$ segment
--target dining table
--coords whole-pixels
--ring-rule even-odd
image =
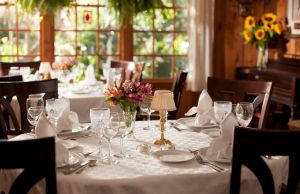
[[[57,167],[57,189],[59,194],[92,194],[96,193],[107,194],[153,194],[157,193],[162,194],[193,194],[197,193],[210,194],[229,194],[230,188],[231,162],[215,162],[220,166],[226,170],[219,172],[207,165],[199,163],[194,157],[186,158],[182,160],[173,159],[167,160],[157,157],[157,153],[164,153],[172,149],[186,153],[197,150],[204,155],[211,142],[216,136],[218,128],[210,129],[210,132],[215,129],[215,133],[208,133],[204,130],[197,131],[177,128],[176,125],[168,125],[165,131],[165,137],[171,141],[174,146],[157,146],[152,143],[160,136],[159,120],[151,121],[152,130],[146,130],[143,128],[147,126],[147,121],[139,121],[135,122],[134,133],[126,138],[124,145],[125,151],[130,157],[126,158],[112,157],[116,161],[110,165],[103,162],[99,157],[99,138],[92,130],[88,130],[81,134],[79,133],[75,136],[60,136],[60,141],[68,143],[69,155],[80,155],[81,160],[88,160],[88,158],[96,158],[98,161],[96,166],[89,166],[79,173],[63,174],[65,167]],[[285,157],[273,157],[270,159],[265,158],[274,178],[276,193],[279,193],[282,183],[286,182],[288,169],[288,159]],[[260,185],[254,174],[250,170],[243,166],[241,180],[241,193],[244,194],[262,193]],[[0,189],[7,192],[11,183],[19,172],[15,170],[0,170]],[[119,153],[120,149],[120,138],[117,137],[112,140],[112,151],[113,155]],[[45,193],[45,184],[41,182],[31,189],[31,193]],[[107,154],[108,145],[105,142],[101,144],[103,152]],[[144,151],[138,148],[147,144],[148,150]]]

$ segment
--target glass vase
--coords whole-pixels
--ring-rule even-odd
[[[126,130],[129,135],[132,134],[133,134],[134,127],[135,125],[137,110],[133,110],[128,109],[124,110],[123,111],[124,120],[125,124]]]
[[[266,69],[267,68],[268,56],[268,49],[265,47],[258,47],[258,51],[257,62],[256,67],[257,65],[258,70]]]

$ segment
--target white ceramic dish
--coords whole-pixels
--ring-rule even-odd
[[[163,162],[172,163],[176,163],[185,162],[193,159],[194,157],[195,156],[191,153],[183,150],[161,150],[152,153],[152,156],[159,160]]]
[[[60,137],[73,136],[75,136],[84,135],[88,133],[90,129],[90,127],[88,126],[78,126],[80,127],[76,128],[70,130],[62,131],[56,134]]]
[[[75,152],[69,152],[69,161],[66,163],[56,164],[56,167],[59,168],[63,168],[63,167],[75,165],[79,163],[83,158],[83,156]]]
[[[218,128],[218,125],[212,122],[208,123],[204,125],[195,125],[195,117],[183,117],[185,118],[181,118],[177,120],[176,119],[176,123],[180,125],[177,125],[178,128],[184,130],[186,129],[187,130],[201,131],[202,129],[213,128]]]

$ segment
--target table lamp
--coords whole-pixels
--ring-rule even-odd
[[[51,67],[49,62],[41,62],[40,65],[39,69],[39,73],[41,77],[41,79],[50,79],[51,77],[51,73],[50,75],[51,69]]]
[[[173,96],[173,92],[172,92],[168,90],[156,90],[153,97],[151,104],[151,109],[154,110],[159,111],[160,119],[160,124],[161,138],[155,141],[154,144],[157,145],[164,145],[169,144],[169,145],[173,144],[168,140],[164,138],[164,136],[165,124],[167,119],[167,115],[168,111],[172,111],[177,109],[176,108]]]

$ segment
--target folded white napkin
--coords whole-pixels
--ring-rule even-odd
[[[97,81],[95,77],[94,67],[91,65],[89,65],[86,70],[85,73],[85,78],[82,82],[86,85],[88,85],[95,84]]]
[[[198,100],[198,104],[196,108],[195,106],[191,108],[190,108],[188,112],[184,114],[186,115],[184,116],[191,116],[197,113],[197,114],[195,118],[195,124],[196,126],[200,126],[208,123],[214,120],[213,103],[213,102],[210,96],[206,90],[203,90],[200,95]]]
[[[77,128],[79,125],[79,121],[77,113],[73,112],[68,109],[65,109],[60,116],[57,121],[56,132],[58,132],[58,133],[62,131],[69,131],[73,129],[73,128]]]
[[[231,160],[232,156],[232,147],[233,139],[234,129],[238,124],[238,122],[234,114],[231,111],[224,119],[221,123],[220,126],[220,131],[221,135],[213,140],[210,144],[206,153],[206,157],[212,160],[216,161],[226,159]]]
[[[69,159],[69,152],[67,148],[62,144],[59,138],[58,139],[55,130],[52,125],[49,121],[44,114],[42,114],[39,119],[37,125],[35,129],[36,137],[38,138],[54,136],[56,141],[55,147],[56,151],[56,162],[57,164],[68,163]]]
[[[114,86],[114,73],[112,69],[113,68],[109,68],[107,73],[106,84],[107,87],[111,87]]]

